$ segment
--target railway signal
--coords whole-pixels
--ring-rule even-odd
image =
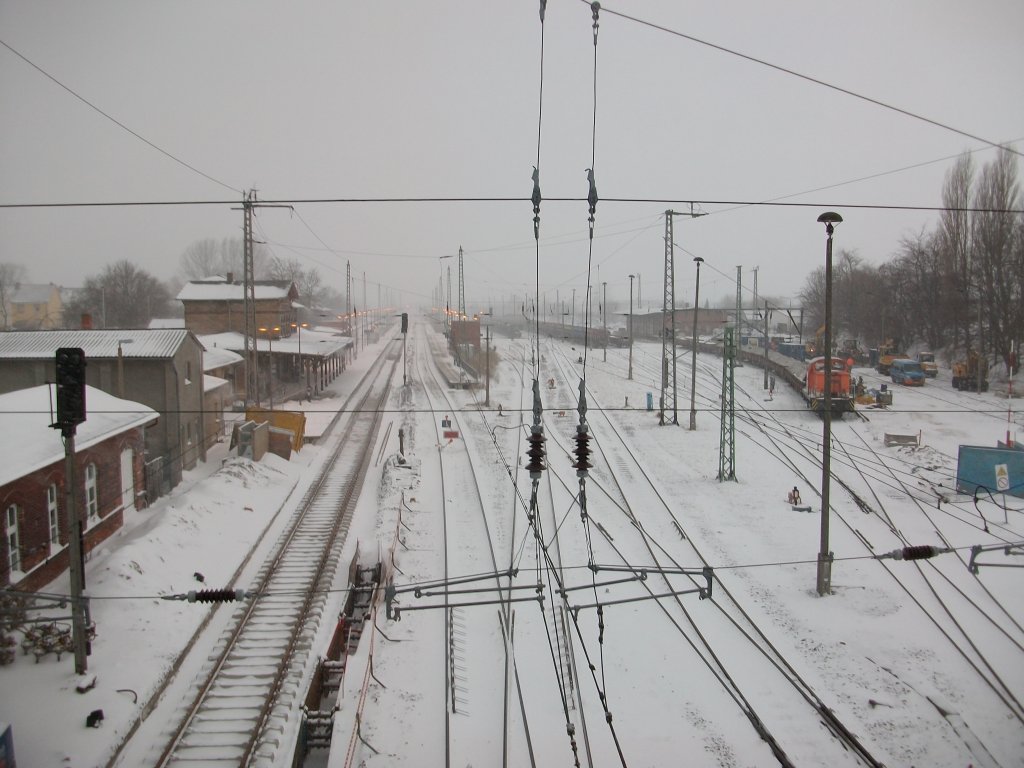
[[[55,359],[57,414],[56,422],[50,426],[60,430],[64,439],[66,501],[68,525],[68,549],[72,623],[72,641],[76,674],[86,674],[88,667],[86,658],[89,652],[87,609],[87,598],[83,597],[85,585],[82,521],[77,505],[77,483],[75,479],[75,437],[77,425],[86,420],[85,368],[87,363],[82,348],[65,348],[57,349]]]

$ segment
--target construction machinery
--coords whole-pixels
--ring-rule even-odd
[[[889,375],[893,360],[906,358],[906,354],[903,354],[891,339],[879,345],[878,352],[878,360],[876,368],[877,372],[882,375]]]
[[[919,364],[926,377],[935,378],[938,372],[938,367],[935,361],[935,354],[929,351],[919,351],[916,356],[916,360]]]
[[[955,361],[952,366],[952,387],[961,391],[969,391],[984,392],[988,390],[987,372],[978,353],[972,349],[968,349],[965,361]]]

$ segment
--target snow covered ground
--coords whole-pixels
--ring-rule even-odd
[[[591,513],[632,561],[646,556],[635,527],[621,512],[622,499],[629,501],[650,538],[690,568],[702,566],[695,551],[714,567],[716,583],[729,590],[824,701],[885,765],[1024,766],[1021,570],[988,567],[971,576],[963,549],[917,565],[871,557],[912,543],[963,547],[1024,539],[1023,502],[1010,498],[1007,510],[952,493],[958,444],[994,445],[1006,432],[1006,418],[996,394],[955,393],[941,377],[918,390],[896,389],[893,409],[836,424],[832,471],[869,509],[833,481],[830,549],[834,550],[833,595],[820,599],[814,589],[819,532],[820,422],[806,411],[798,395],[781,388],[769,402],[757,368],[737,368],[737,402],[757,423],[737,417],[737,482],[717,482],[720,431],[716,408],[721,360],[701,354],[698,364],[698,430],[657,425],[657,413],[641,409],[649,391],[657,403],[659,344],[637,344],[634,381],[626,381],[626,350],[589,351],[587,378],[595,439],[604,451],[588,482]],[[233,578],[244,555],[307,480],[319,452],[310,445],[288,463],[269,456],[258,465],[225,457],[222,446],[170,496],[138,514],[87,563],[87,581],[98,632],[88,664],[97,687],[76,694],[72,659],[23,657],[0,671],[0,721],[12,723],[19,765],[101,766],[202,620],[226,621],[231,611],[159,598],[205,587],[243,586]],[[463,452],[475,462],[500,568],[519,550],[523,574],[535,566],[522,507],[514,501],[508,471],[522,455],[518,408],[530,422],[528,343],[498,339],[501,368],[491,387],[491,404],[502,403],[504,414],[460,412],[464,439],[446,445],[434,432],[438,415],[427,411],[413,365],[411,393],[396,393],[391,419],[406,430],[408,470],[385,461],[365,488],[350,535],[370,551],[391,546],[403,498],[403,547],[396,548],[396,585],[438,577],[437,454]],[[594,610],[579,610],[582,638],[594,658],[627,764],[771,766],[779,763],[653,600],[606,608],[601,646]],[[369,643],[361,643],[342,692],[330,765],[344,765],[354,706],[365,692],[362,735],[378,754],[356,740],[354,765],[443,765],[444,648],[440,611],[411,612],[392,622],[380,610],[373,649],[375,679],[362,684]],[[516,606],[515,657],[524,700],[513,700],[511,764],[563,765],[571,763],[562,699],[537,607]],[[858,764],[822,735],[823,727],[807,709],[770,704],[788,700],[754,654],[745,662],[742,641],[714,606],[691,595],[682,598],[736,682],[756,704],[795,764]],[[540,379],[557,383],[544,389],[551,485],[542,500],[549,536],[559,523],[559,556],[570,573],[584,570],[588,555],[567,451],[575,429],[577,350],[545,341]],[[500,765],[493,734],[462,728],[474,719],[501,716],[501,693],[486,680],[462,679],[470,704],[457,725],[459,765]],[[620,765],[590,674],[582,665],[570,718],[587,723],[577,740],[583,765]],[[373,346],[332,387],[339,398],[302,405],[326,418],[370,360]],[[884,447],[883,434],[921,431],[921,449]],[[611,562],[611,541],[592,530],[595,561]],[[683,540],[649,492],[657,487],[687,536]],[[795,512],[784,500],[794,484],[815,513]],[[612,436],[613,424],[642,461],[638,468]],[[107,718],[99,729],[85,728],[86,714],[102,707]],[[457,392],[448,395],[470,410],[483,393]],[[638,586],[608,587],[607,598],[641,595]],[[688,394],[688,357],[679,361],[680,398]],[[444,495],[455,506],[468,488],[460,479]],[[982,674],[1005,684],[999,695],[982,682]],[[455,556],[451,576],[476,562]],[[386,454],[397,452],[397,430],[391,431]],[[520,468],[519,489],[529,495],[529,482]],[[584,647],[577,639],[572,649],[582,664]],[[688,420],[688,405],[680,401],[680,421]],[[48,591],[65,592],[67,584],[58,580]]]

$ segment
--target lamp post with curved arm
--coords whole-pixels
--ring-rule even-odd
[[[844,221],[838,213],[829,211],[821,214],[816,221],[826,224],[827,241],[826,246],[825,294],[824,368],[823,429],[821,530],[820,545],[817,561],[817,591],[820,597],[831,593],[831,574],[832,554],[829,550],[830,446],[832,404],[831,400],[832,332],[831,324],[832,314],[832,241],[835,225]]]
[[[274,405],[273,401],[274,385],[274,364],[272,354],[272,345],[273,333],[280,333],[280,327],[276,326],[272,327],[262,327],[258,328],[259,333],[267,333],[268,346],[269,364],[268,368],[269,372],[269,409],[273,411]]]

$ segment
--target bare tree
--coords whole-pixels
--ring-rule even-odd
[[[285,258],[274,256],[270,260],[267,270],[268,277],[273,280],[293,282],[297,284],[301,281],[305,271],[300,260],[297,257]]]
[[[311,309],[319,304],[323,291],[322,278],[319,272],[316,268],[310,268],[303,273],[297,283],[297,287],[300,295],[300,301],[307,307]]]
[[[953,329],[953,347],[957,346],[962,334],[964,348],[969,344],[969,320],[968,311],[970,279],[970,215],[966,209],[970,207],[974,170],[971,156],[964,152],[946,174],[942,193],[943,205],[946,209],[940,217],[939,242],[943,257],[943,267],[944,303],[950,310],[948,321]]]
[[[79,324],[81,316],[87,314],[92,316],[94,325],[105,328],[145,328],[152,318],[167,314],[170,296],[166,286],[151,274],[138,268],[127,259],[109,265],[98,275],[87,277],[83,286],[64,307],[65,326],[73,327]]]
[[[984,354],[987,345],[995,357],[1001,357],[1008,365],[1010,342],[1021,337],[1021,328],[1019,323],[1022,294],[1018,238],[1020,229],[1016,214],[1007,212],[1021,205],[1021,194],[1018,182],[1016,161],[1008,150],[1000,149],[998,155],[983,167],[975,192],[975,208],[983,209],[974,213],[972,219],[971,246],[973,257],[972,272],[977,281],[982,317],[979,321],[979,351]]]
[[[885,330],[878,321],[889,298],[879,277],[877,269],[865,263],[857,253],[841,248],[835,255],[833,273],[833,340],[838,343],[842,338],[854,338],[871,346]],[[800,297],[805,310],[806,325],[811,331],[824,325],[825,273],[824,267],[819,267],[806,278]]]
[[[240,238],[225,238],[220,240],[207,238],[192,242],[180,256],[179,270],[186,279],[200,279],[216,275],[226,275],[231,272],[237,280],[241,280],[244,270],[244,244]],[[254,276],[258,279],[267,275],[269,259],[266,247],[256,242],[253,252]]]
[[[299,293],[299,300],[308,308],[313,308],[321,301],[323,292],[323,279],[316,267],[306,268],[298,258],[292,257],[287,259],[275,256],[270,261],[268,272],[271,279],[290,282],[295,284]]]
[[[903,238],[899,255],[894,265],[900,288],[905,341],[909,344],[918,340],[923,341],[932,349],[939,349],[947,338],[949,314],[944,311],[944,250],[940,246],[941,237],[939,233],[929,234],[922,230],[916,237]]]
[[[2,321],[2,329],[10,328],[10,304],[14,295],[26,278],[26,271],[23,265],[11,263],[0,263],[0,321]]]

